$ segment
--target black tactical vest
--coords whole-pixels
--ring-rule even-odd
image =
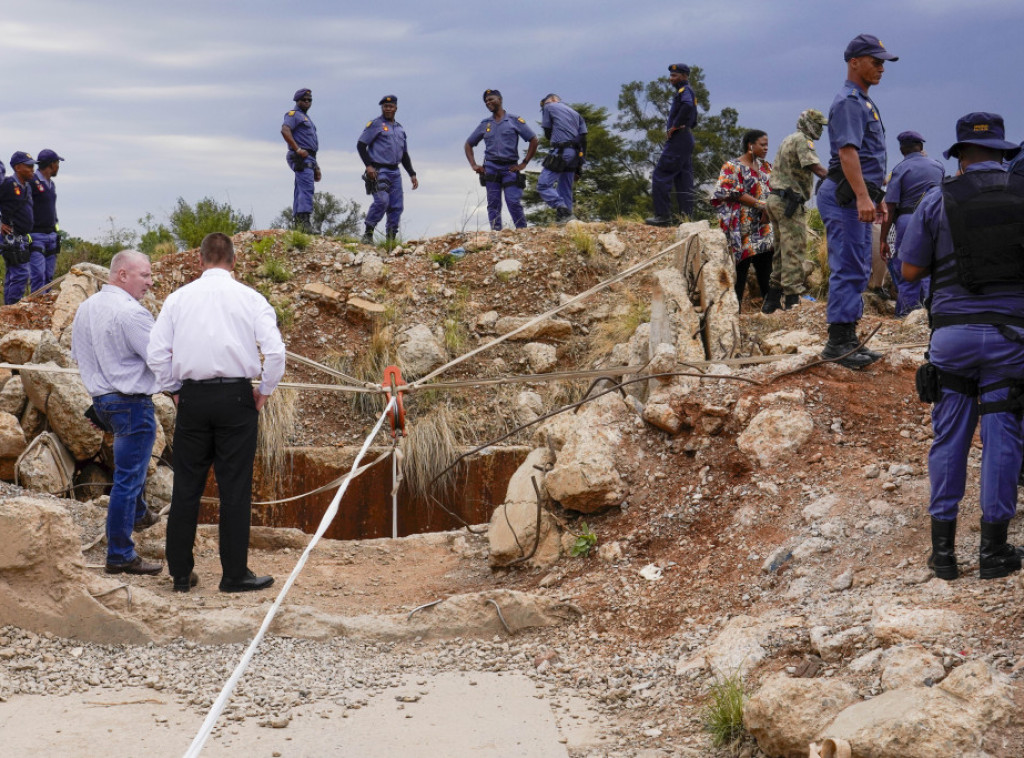
[[[944,179],[942,186],[945,212],[949,222],[953,242],[955,265],[941,273],[933,274],[932,289],[958,284],[976,295],[1002,291],[1018,291],[1024,287],[1024,176],[997,170],[970,171],[961,176]]]

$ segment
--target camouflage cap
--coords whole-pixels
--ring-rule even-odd
[[[797,129],[813,140],[818,139],[821,135],[823,130],[823,126],[828,124],[828,120],[821,111],[814,109],[809,109],[802,112],[798,118]]]

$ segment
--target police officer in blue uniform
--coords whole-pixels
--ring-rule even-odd
[[[281,134],[289,148],[286,157],[289,167],[294,171],[293,219],[296,226],[306,232],[312,232],[311,216],[313,209],[314,183],[321,180],[321,171],[316,159],[318,148],[318,139],[316,127],[307,114],[312,101],[311,89],[303,88],[296,91],[293,97],[296,107],[286,112],[281,130]]]
[[[7,306],[16,303],[25,295],[25,288],[30,276],[31,234],[34,225],[33,200],[30,181],[34,173],[35,161],[29,153],[18,151],[11,156],[12,174],[4,178],[0,186],[0,252],[6,265],[4,284],[4,301]]]
[[[31,181],[33,200],[34,224],[32,232],[30,267],[31,290],[35,291],[52,281],[60,248],[60,241],[58,219],[56,209],[56,191],[53,179],[58,174],[60,163],[65,159],[50,149],[44,149],[37,156],[36,170]]]
[[[1024,407],[1024,258],[1020,253],[1024,232],[1024,176],[1006,171],[1001,162],[1021,149],[1005,139],[1003,119],[995,113],[970,113],[957,121],[957,142],[943,155],[957,157],[962,175],[947,179],[926,193],[910,220],[899,251],[904,278],[913,281],[932,273],[930,361],[918,373],[918,389],[922,400],[935,403],[932,413],[934,436],[929,456],[932,551],[928,564],[942,580],[958,577],[955,536],[959,505],[965,490],[968,457],[980,415],[982,450],[980,481],[981,533],[980,546],[980,577],[988,580],[1020,570],[1022,550],[1006,543],[1008,524],[1016,512],[1017,483],[1024,447],[1021,418]]]
[[[483,102],[492,115],[481,121],[468,138],[464,146],[466,156],[473,170],[480,175],[481,184],[486,188],[488,216],[491,230],[502,230],[501,207],[502,193],[516,229],[525,228],[527,224],[521,201],[526,177],[520,173],[531,161],[537,149],[538,138],[523,118],[506,112],[503,107],[503,101],[500,91],[492,88],[483,92]],[[483,139],[485,143],[483,166],[476,163],[473,148]],[[526,157],[520,163],[518,143],[520,139],[528,143]]]
[[[388,94],[379,101],[382,115],[367,123],[357,142],[357,150],[366,168],[364,178],[367,184],[367,193],[372,195],[373,200],[366,217],[362,242],[372,244],[375,225],[386,215],[386,240],[391,245],[397,235],[404,204],[402,181],[399,165],[403,166],[410,177],[413,191],[418,189],[419,183],[408,153],[406,133],[401,124],[394,119],[397,109],[397,96]]]
[[[541,125],[550,144],[550,152],[543,162],[543,167],[537,183],[538,193],[548,206],[556,210],[556,222],[565,223],[573,218],[573,189],[576,177],[584,162],[586,153],[587,125],[582,116],[575,110],[562,102],[558,94],[550,93],[541,100],[542,121]]]
[[[904,158],[892,171],[886,186],[885,199],[887,216],[881,227],[881,256],[886,261],[897,292],[896,317],[902,317],[922,306],[928,292],[928,277],[915,282],[908,282],[902,278],[898,251],[913,212],[927,190],[941,182],[945,173],[943,165],[938,161],[927,156],[924,150],[924,139],[917,131],[903,131],[897,137]],[[894,226],[895,230],[894,250],[890,248],[888,241],[890,229]]]
[[[819,184],[817,202],[826,230],[830,276],[827,308],[828,340],[821,357],[834,360],[857,347],[856,325],[863,313],[862,294],[868,285],[872,260],[871,224],[877,220],[885,220],[882,185],[885,177],[887,159],[884,127],[876,105],[868,95],[868,88],[880,82],[886,61],[898,61],[874,35],[862,34],[850,41],[843,55],[847,65],[847,79],[832,103],[828,118],[831,153],[827,177]],[[860,369],[880,359],[881,353],[861,348],[837,362],[847,368]]]
[[[652,196],[655,216],[645,220],[648,225],[667,226],[672,223],[672,198],[674,194],[681,216],[692,216],[694,204],[692,156],[695,144],[693,129],[697,121],[697,104],[693,90],[688,83],[690,69],[688,65],[680,63],[668,66],[670,82],[676,90],[666,123],[667,139],[661,155],[652,175]]]

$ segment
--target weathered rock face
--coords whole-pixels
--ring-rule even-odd
[[[954,670],[944,681],[934,687],[914,687],[891,690],[869,700],[854,704],[842,711],[819,735],[847,740],[858,758],[932,758],[939,756],[989,755],[988,750],[999,750],[1001,733],[1009,726],[1020,721],[1009,684],[981,661],[974,661]]]
[[[731,618],[716,638],[706,649],[704,653],[707,666],[718,677],[728,677],[737,674],[744,675],[755,667],[768,654],[762,644],[767,642],[769,627],[756,618],[741,615]]]
[[[745,726],[755,738],[761,750],[774,758],[807,758],[809,743],[820,735],[834,718],[845,708],[859,700],[852,686],[837,679],[826,680],[811,678],[791,678],[781,672],[768,678],[757,693],[752,696],[744,708],[743,720]],[[835,736],[830,731],[827,736]]]
[[[660,299],[663,303],[666,329],[657,338],[657,342],[671,344],[675,346],[677,359],[681,362],[705,360],[704,346],[700,336],[700,320],[692,305],[684,274],[673,267],[656,271],[650,276],[654,289],[653,299],[655,303]],[[653,332],[656,326],[652,307],[652,341],[654,341]]]
[[[156,466],[155,471],[148,476],[145,485],[144,496],[147,502],[152,509],[159,511],[170,504],[173,485],[173,472],[171,468],[166,466]]]
[[[428,326],[421,324],[416,324],[400,334],[398,338],[398,355],[404,374],[410,377],[423,376],[444,363],[446,359],[445,349],[440,345]]]
[[[504,503],[496,509],[492,516],[488,533],[490,549],[490,562],[492,566],[505,566],[529,554],[537,540],[537,550],[527,564],[535,566],[548,566],[559,559],[561,535],[557,524],[549,512],[542,506],[538,523],[537,495],[532,483],[536,480],[542,504],[546,501],[545,483],[546,473],[542,470],[553,464],[553,456],[548,448],[538,448],[531,452],[510,479]]]
[[[912,608],[905,608],[897,606],[885,606],[876,608],[872,618],[872,632],[877,639],[885,644],[892,644],[908,641],[930,642],[958,633],[964,626],[963,618],[956,612],[944,609]]]
[[[29,362],[38,345],[43,334],[42,330],[14,330],[0,337],[0,358],[3,362],[15,364],[23,364]]]
[[[620,239],[615,231],[603,233],[598,235],[597,240],[602,250],[612,257],[617,258],[626,252],[626,244]]]
[[[904,687],[928,686],[943,679],[946,673],[940,660],[919,645],[906,645],[887,649],[882,657],[882,671],[881,682],[883,689],[888,690]]]
[[[572,324],[568,321],[555,318],[548,318],[518,333],[509,339],[515,341],[537,340],[552,341],[563,341],[572,337]],[[497,320],[494,329],[500,335],[504,335],[526,324],[533,319],[525,317],[502,317]]]
[[[36,438],[34,446],[22,459],[17,471],[19,484],[27,489],[56,495],[66,493],[72,484],[75,467],[75,460],[53,432],[45,432]]]
[[[27,444],[25,435],[16,417],[9,413],[0,411],[0,478],[12,482],[14,478],[16,460],[26,448]]]
[[[532,342],[525,345],[523,349],[529,366],[532,373],[547,373],[554,370],[557,365],[557,352],[554,346],[543,343],[536,342]]]
[[[74,265],[61,283],[51,321],[51,330],[56,335],[60,335],[71,327],[76,312],[81,303],[94,294],[109,280],[109,269],[95,264],[87,263],[80,263]]]
[[[363,255],[359,273],[361,278],[370,281],[377,281],[382,275],[384,268],[384,262],[382,258],[372,253],[367,253]]]
[[[737,438],[737,446],[760,466],[766,467],[797,452],[810,437],[813,431],[813,421],[809,413],[801,408],[788,408],[778,407],[763,410],[755,416],[748,427]]]
[[[543,400],[539,394],[530,390],[523,390],[517,396],[515,410],[516,417],[520,424],[524,424],[534,420],[543,414],[544,410]]]
[[[519,275],[522,269],[522,262],[515,259],[504,259],[495,264],[493,270],[495,277],[502,281],[507,281]]]
[[[19,416],[24,410],[27,399],[24,390],[22,381],[20,376],[15,376],[10,378],[3,386],[2,390],[0,390],[0,411],[6,412],[15,416]]]
[[[87,460],[99,452],[103,439],[103,433],[83,416],[84,412],[93,402],[77,375],[24,370],[22,376],[26,392],[33,406],[44,410],[51,426],[77,460]],[[57,367],[56,363],[42,364]]]
[[[588,513],[621,503],[628,494],[629,488],[617,471],[616,461],[620,453],[623,423],[629,412],[616,394],[608,394],[583,406],[583,410],[562,428],[564,432],[552,436],[557,446],[559,437],[565,440],[557,450],[556,464],[546,479],[548,493],[565,508]]]
[[[701,243],[697,283],[700,305],[705,314],[705,343],[709,359],[731,358],[736,355],[742,342],[738,318],[739,306],[735,292],[735,263],[727,245],[724,235],[719,229],[699,233]]]
[[[163,432],[165,442],[169,444],[173,442],[173,438],[176,415],[176,408],[172,399],[166,395],[162,394],[157,394],[152,397],[156,419]]]

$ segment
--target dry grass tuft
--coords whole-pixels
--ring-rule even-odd
[[[430,494],[439,498],[453,487],[456,480],[457,468],[448,472],[435,483],[433,479],[459,455],[461,441],[459,429],[459,419],[455,411],[447,404],[439,404],[413,422],[407,422],[408,432],[403,444],[405,455],[403,466],[404,483],[408,493],[416,499],[427,499]]]
[[[278,388],[269,398],[259,414],[257,453],[265,481],[271,484],[276,496],[279,492],[279,486],[284,477],[287,461],[286,448],[291,439],[297,416],[297,394],[294,390]]]
[[[606,320],[598,324],[591,332],[583,365],[591,366],[598,360],[608,355],[615,345],[628,342],[640,325],[650,321],[650,305],[629,290],[624,293],[627,303],[627,308],[616,312]]]

